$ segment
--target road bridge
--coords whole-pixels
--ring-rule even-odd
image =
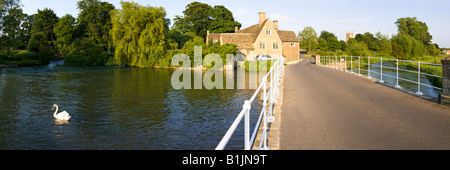
[[[280,149],[306,150],[337,149],[375,149],[450,149],[450,107],[423,99],[395,89],[375,83],[374,81],[338,70],[314,65],[312,58],[306,58],[300,62],[285,67],[284,89],[280,132]]]

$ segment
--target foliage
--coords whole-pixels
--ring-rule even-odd
[[[426,48],[425,47],[420,41],[413,38],[412,36],[404,34],[397,34],[392,37],[391,40],[393,44],[393,54],[396,58],[406,60],[410,59],[414,57],[419,57],[424,56],[426,52]]]
[[[70,47],[72,43],[74,35],[73,36],[74,32],[75,18],[73,17],[69,14],[63,16],[56,24],[53,31],[54,31],[56,38],[57,38],[55,42],[56,49],[60,55],[64,56],[70,51]]]
[[[161,7],[157,8],[148,6],[142,6],[136,3],[126,2],[121,2],[122,9],[116,9],[111,12],[112,29],[111,30],[112,40],[115,47],[115,52],[113,64],[119,65],[125,64],[129,66],[144,67],[151,67],[155,65],[160,57],[164,55],[168,48],[167,38],[169,21],[165,18],[166,14],[165,10]]]
[[[198,36],[205,38],[208,30],[212,33],[230,33],[235,31],[235,26],[241,27],[241,24],[235,21],[232,14],[228,9],[223,6],[219,5],[212,7],[210,5],[198,2],[192,2],[186,6],[186,8],[183,12],[184,16],[176,16],[174,21],[173,29],[181,33],[186,33],[191,32]]]
[[[391,55],[393,46],[388,36],[386,35],[384,35],[379,32],[376,35],[376,42],[377,48],[380,54],[386,56]]]
[[[208,26],[207,29],[212,33],[231,33],[235,32],[235,27],[237,26],[238,28],[242,27],[240,23],[234,20],[232,12],[228,10],[228,9],[221,5],[216,5],[210,12],[209,16],[211,17],[211,21]]]
[[[323,51],[329,50],[328,49],[328,42],[322,38],[319,38],[318,41],[318,49],[322,50]]]
[[[307,48],[307,51],[311,51],[311,49],[317,49],[318,43],[318,36],[316,32],[312,27],[308,26],[307,26],[300,32],[299,32],[298,36],[300,40],[300,47],[303,48]]]
[[[64,64],[67,65],[77,66],[84,65],[89,65],[93,66],[100,65],[105,65],[108,59],[108,54],[105,52],[103,50],[100,46],[87,39],[75,39],[71,45],[71,50],[65,58],[65,60]]]
[[[328,48],[326,49],[324,49],[325,46],[320,47],[320,43],[319,46],[319,48],[322,50],[337,50],[341,49],[341,47],[340,43],[335,35],[335,34],[332,33],[324,30],[325,31],[322,31],[319,38],[320,38],[326,41],[328,46]]]
[[[59,18],[57,16],[52,9],[44,8],[46,9],[40,10],[38,8],[38,12],[34,16],[33,28],[32,33],[33,34],[40,32],[42,32],[45,36],[47,41],[52,43],[56,40],[56,36],[54,32],[53,31],[54,27],[58,21]]]
[[[400,18],[394,23],[397,25],[399,34],[409,35],[413,37],[415,39],[421,41],[422,44],[430,44],[431,42],[432,37],[430,33],[428,31],[428,27],[425,22],[418,21],[416,17],[410,18],[412,17],[407,17],[405,18]]]
[[[30,15],[24,14],[24,16],[21,24],[20,29],[18,33],[18,36],[20,43],[18,47],[20,49],[26,49],[29,41],[31,37],[34,20],[34,15],[28,16]]]
[[[46,62],[39,59],[38,53],[34,52],[30,52],[26,50],[16,50],[6,53],[4,53],[0,52],[0,64],[13,65],[28,65],[41,64]]]
[[[183,33],[189,32],[193,32],[197,35],[202,37],[206,37],[206,35],[207,29],[210,24],[211,20],[210,19],[210,10],[211,12],[212,8],[210,5],[198,2],[192,2],[186,6],[186,8],[183,12],[184,16],[176,16],[174,20],[175,20],[174,27],[179,31]]]
[[[350,39],[348,43],[347,52],[349,55],[356,56],[368,56],[369,54],[369,50],[367,46],[364,42],[357,42],[356,40]]]
[[[51,42],[48,41],[47,38],[43,32],[37,32],[32,35],[27,47],[27,50],[31,52],[37,52],[40,60],[47,60],[54,56],[54,51]]]
[[[23,14],[22,9],[17,7],[13,7],[8,9],[8,14],[2,18],[2,22],[3,22],[1,31],[2,33],[0,37],[1,47],[6,50],[11,51],[12,49],[16,49],[21,43],[21,37],[19,37],[19,33],[21,29],[20,25],[23,19],[24,17],[25,19],[25,14]]]
[[[363,42],[367,45],[369,50],[374,51],[378,51],[377,40],[374,35],[369,32],[367,32],[363,34],[356,34],[355,39],[356,40],[359,42]]]
[[[105,51],[112,50],[112,44],[110,44],[111,40],[110,31],[112,27],[111,21],[111,17],[110,13],[115,7],[111,4],[107,2],[102,2],[98,0],[81,0],[77,2],[77,7],[80,11],[76,21],[77,23],[75,30],[76,34],[75,38],[86,38],[98,45]]]
[[[171,30],[170,28],[168,35],[168,39],[175,41],[177,44],[177,48],[180,49],[181,49],[188,40],[192,40],[195,36],[196,37],[195,33],[191,32],[184,33],[184,34],[177,30],[173,28]]]
[[[13,20],[13,23],[6,18],[9,18],[15,20],[15,16],[17,15],[11,14],[9,13],[12,12],[17,12],[17,8],[18,10],[20,5],[18,0],[1,0],[0,3],[0,34],[1,32],[0,36],[0,50],[9,48],[9,51],[11,51],[11,48],[8,41],[13,40],[14,40],[14,35],[11,35],[7,33],[7,32],[16,30],[13,28],[17,27],[17,22]],[[12,28],[8,30],[8,28]]]

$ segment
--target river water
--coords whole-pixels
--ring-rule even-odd
[[[396,69],[391,69],[397,67],[395,61],[383,61],[383,68],[381,71],[381,62],[379,62],[372,64],[370,70],[371,72],[370,76],[379,80],[383,80],[385,84],[393,86],[397,85],[397,73]],[[399,78],[398,85],[403,89],[414,93],[419,91],[419,86],[417,82],[419,82],[418,73],[412,73],[419,71],[416,69],[409,68],[406,66],[399,66]],[[430,87],[428,86],[434,86],[432,82],[428,78],[426,75],[420,74],[420,82],[426,85],[420,85],[420,92],[425,95],[437,98],[443,92],[438,89]],[[361,68],[361,74],[368,76],[368,66],[364,66],[366,67]],[[352,71],[358,73],[358,67]],[[403,71],[401,70],[408,70],[414,72]],[[401,80],[403,79],[411,80],[409,81]],[[381,77],[381,72],[383,73],[383,77]],[[409,82],[413,80],[415,82]]]
[[[196,90],[173,90],[170,80],[174,69],[154,69],[124,68],[107,66],[101,67],[73,67],[63,65],[63,61],[54,61],[48,65],[42,66],[7,68],[0,69],[0,149],[132,149],[167,150],[190,149],[199,150],[215,148],[242,108],[244,100],[249,99],[255,90],[239,90],[235,89],[209,90],[204,89]],[[243,129],[242,122],[235,134],[225,149],[243,149]],[[55,121],[52,115],[55,111],[51,109],[53,104],[58,104],[60,111],[67,111],[72,115],[72,119],[68,122]],[[252,105],[252,112],[256,113],[261,104],[255,101]],[[252,114],[253,124],[258,115]]]

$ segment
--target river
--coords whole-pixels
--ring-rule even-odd
[[[187,149],[202,150],[214,149],[228,129],[242,108],[244,100],[249,99],[255,90],[221,89],[205,90],[173,90],[170,80],[174,69],[160,69],[124,68],[111,66],[83,67],[64,66],[62,61],[53,61],[48,65],[27,67],[5,68],[0,69],[0,149],[63,149],[106,149],[183,150]],[[225,149],[243,149],[243,126],[241,124]],[[60,111],[67,111],[73,116],[69,122],[58,122],[51,116],[55,110],[51,110],[53,104],[58,104]],[[252,106],[252,123],[257,117],[261,103],[255,102]]]
[[[390,69],[392,68],[396,68],[396,61],[383,61],[383,71],[382,69],[383,76],[382,78],[385,84],[392,85],[390,86],[395,86],[397,82],[397,78],[396,80],[397,73],[396,69]],[[419,70],[415,69],[412,69],[405,66],[399,66],[400,71],[399,72],[399,78],[407,79],[408,80],[418,82],[418,73],[407,72],[401,70],[408,70],[416,72]],[[437,98],[442,92],[441,90],[426,86],[421,84],[420,91],[425,95]],[[405,90],[412,92],[417,92],[419,88],[417,83],[415,83],[399,79],[398,84]],[[381,79],[380,71],[381,62],[376,62],[378,63],[371,64],[371,78]],[[420,74],[420,82],[430,86],[434,86],[427,76]],[[366,67],[361,68],[361,74],[368,76],[368,66],[364,66]],[[358,73],[358,68],[357,67],[352,71]],[[350,71],[350,68],[347,69]]]

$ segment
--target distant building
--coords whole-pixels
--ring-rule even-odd
[[[442,54],[446,55],[450,54],[450,50],[448,50],[444,49],[442,53]]]
[[[236,27],[235,29],[235,33],[211,33],[207,32],[206,44],[211,41],[213,43],[220,42],[221,45],[228,43],[232,44],[236,44],[238,52],[245,55],[248,60],[254,60],[256,56],[263,54],[271,55],[274,58],[278,58],[283,55],[287,60],[292,60],[299,59],[299,40],[294,31],[278,30],[278,21],[276,20],[272,21],[268,18],[266,18],[266,12],[259,12],[259,23],[251,26],[247,28],[240,30]]]
[[[348,42],[349,39],[353,39],[354,38],[354,34],[353,31],[351,32],[346,32],[346,41],[344,42]]]

